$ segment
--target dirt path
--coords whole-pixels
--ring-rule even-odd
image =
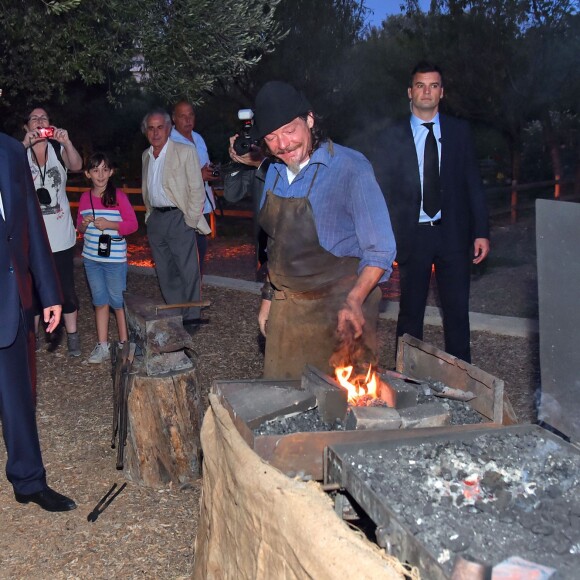
[[[109,365],[89,365],[85,362],[96,341],[92,312],[83,273],[80,267],[77,271],[77,287],[82,300],[80,324],[83,342],[83,357],[69,360],[62,345],[53,352],[39,352],[38,421],[49,482],[56,489],[73,497],[79,505],[77,510],[63,514],[47,514],[34,505],[22,506],[14,501],[11,488],[4,475],[0,475],[0,578],[185,578],[191,574],[199,495],[198,484],[153,491],[130,484],[95,523],[88,523],[87,516],[113,483],[120,485],[125,481],[122,473],[115,470],[114,450],[110,449],[111,386]],[[215,379],[252,379],[261,376],[262,356],[255,316],[257,296],[208,286],[204,293],[213,303],[206,315],[212,320],[196,334],[201,389],[206,393]],[[488,333],[472,333],[474,364],[506,381],[508,392],[521,420],[532,420],[534,416],[534,394],[538,379],[538,349],[536,341],[496,336]],[[253,273],[251,247],[240,244],[236,265],[226,255],[210,254],[207,273],[245,277]],[[504,305],[520,299],[505,295],[510,278],[521,278],[520,274],[500,262],[484,272]],[[379,332],[381,365],[394,366],[394,323],[381,320]],[[160,299],[154,277],[131,274],[128,290]],[[441,329],[427,326],[425,340],[442,347]],[[0,445],[0,464],[4,465],[6,459],[4,447]],[[474,293],[478,292],[482,278],[474,283]],[[513,234],[507,229],[506,239]]]

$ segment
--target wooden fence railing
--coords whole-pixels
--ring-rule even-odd
[[[492,215],[497,215],[509,211],[511,224],[517,222],[517,214],[518,210],[531,208],[535,202],[535,199],[524,204],[520,203],[519,196],[519,192],[527,192],[539,189],[553,188],[553,198],[557,200],[574,199],[574,194],[564,195],[562,191],[563,187],[568,185],[575,184],[575,180],[571,178],[561,179],[523,184],[518,184],[516,180],[513,180],[510,186],[486,188],[488,198],[495,195],[500,196],[506,194],[509,198],[509,209],[497,208],[491,211]]]
[[[218,188],[214,188],[214,194],[216,201],[216,210],[220,216],[252,218],[252,212],[247,210],[240,210],[224,209],[222,200],[223,194],[223,189]],[[217,227],[215,213],[211,212],[210,216],[211,238],[215,238],[217,234]],[[138,188],[120,187],[120,188],[126,195],[142,195],[142,189]],[[87,187],[67,186],[66,189],[67,193],[80,194],[87,191]],[[133,208],[136,212],[146,212],[145,206],[132,204]],[[70,200],[68,205],[78,208],[78,201]]]
[[[534,199],[522,204],[519,198],[519,193],[541,189],[554,188],[553,198],[557,200],[573,199],[573,194],[563,195],[563,187],[575,183],[575,179],[569,178],[567,179],[546,181],[523,184],[519,184],[514,180],[510,186],[485,188],[489,198],[507,196],[509,200],[507,206],[502,206],[492,209],[491,214],[497,215],[509,212],[511,223],[516,223],[518,210],[533,208]],[[223,209],[223,189],[214,188],[214,193],[216,200],[216,211],[222,216],[252,218],[252,212],[247,210]],[[142,195],[141,188],[122,187],[121,189],[128,195]],[[87,190],[87,187],[70,186],[65,189],[70,193],[81,193]],[[212,231],[211,238],[215,237],[216,231],[215,216],[212,212],[210,221]],[[135,212],[145,212],[145,205],[133,205]],[[78,202],[70,201],[71,207],[78,207]]]

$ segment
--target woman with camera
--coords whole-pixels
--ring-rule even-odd
[[[58,275],[63,294],[63,319],[67,334],[68,356],[81,356],[80,339],[77,328],[78,298],[75,291],[73,262],[76,242],[76,234],[66,193],[67,171],[80,171],[82,167],[82,159],[72,143],[66,130],[50,125],[49,115],[44,108],[33,108],[28,116],[24,126],[25,134],[23,144],[27,150],[27,155]],[[40,310],[38,307],[35,318],[35,331],[38,338]]]

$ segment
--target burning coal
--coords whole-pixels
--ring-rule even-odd
[[[360,402],[366,405],[366,399],[377,399],[379,395],[379,380],[375,371],[378,360],[376,355],[368,346],[361,337],[355,339],[353,333],[343,333],[338,339],[337,344],[329,362],[331,367],[335,368],[335,376],[340,385],[347,389],[349,403],[356,405]],[[364,398],[365,402],[360,401]]]

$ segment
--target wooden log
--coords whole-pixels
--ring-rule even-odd
[[[171,483],[180,485],[196,479],[200,476],[200,432],[203,410],[203,402],[195,368],[162,376],[148,376],[141,364],[133,378],[131,390],[128,400],[128,431],[125,452],[124,474],[127,478],[141,485],[157,488],[164,487]]]

